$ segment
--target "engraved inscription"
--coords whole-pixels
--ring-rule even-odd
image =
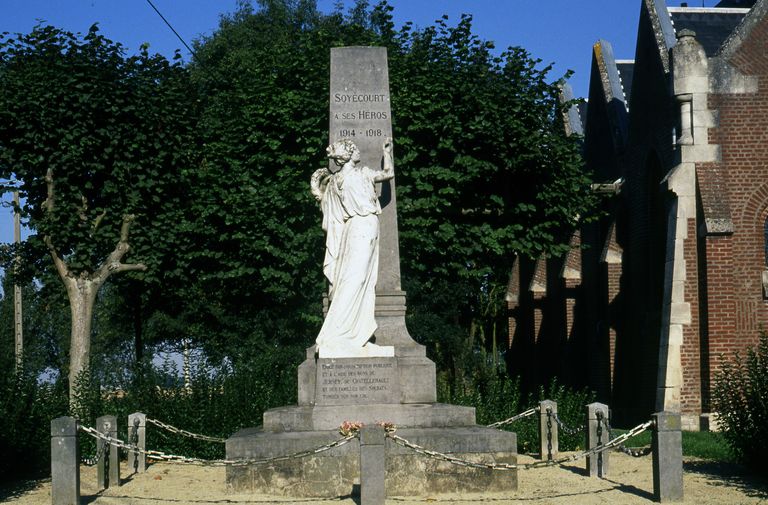
[[[338,359],[332,360],[319,360],[318,368],[316,404],[325,404],[389,403],[399,397],[399,384],[397,384],[396,363],[393,359],[372,360]]]
[[[352,138],[362,153],[362,165],[378,170],[380,159],[380,144],[385,137],[391,137],[391,116],[386,55],[384,48],[335,48],[331,54],[332,62],[330,105],[330,142],[345,138]]]

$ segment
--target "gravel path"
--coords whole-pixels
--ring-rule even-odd
[[[403,504],[442,503],[456,505],[521,503],[534,505],[653,504],[651,457],[634,458],[615,452],[611,456],[611,474],[608,479],[588,478],[585,473],[582,460],[567,465],[519,472],[519,491],[507,494],[468,494],[413,497],[392,497],[386,500],[388,505]],[[125,478],[122,486],[96,494],[94,468],[81,467],[81,491],[84,505],[137,505],[186,504],[207,505],[248,503],[267,504],[358,504],[357,498],[347,497],[326,500],[308,499],[295,499],[261,495],[240,495],[226,494],[225,471],[222,467],[205,467],[159,463],[150,466],[147,472]],[[685,504],[698,505],[768,504],[768,480],[750,474],[739,465],[711,462],[687,458],[684,465]],[[30,483],[10,493],[0,491],[0,502],[22,505],[47,505],[51,504],[49,480]],[[534,461],[526,456],[520,456],[520,463]],[[127,475],[127,468],[123,467],[121,475]]]

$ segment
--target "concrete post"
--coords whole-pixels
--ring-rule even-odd
[[[610,418],[609,409],[607,405],[600,403],[587,404],[586,447],[588,450],[592,449],[609,441],[608,425]],[[595,476],[604,478],[608,475],[609,463],[609,451],[604,451],[592,456],[586,457],[586,468],[590,476]]]
[[[137,445],[140,450],[146,450],[146,415],[138,412],[128,415],[128,442],[133,445]],[[146,455],[135,451],[128,451],[128,467],[133,473],[146,471]]]
[[[682,502],[684,497],[683,488],[682,446],[681,423],[680,413],[666,412],[653,413],[654,428],[652,434],[653,476],[654,500],[659,503]]]
[[[97,487],[99,491],[107,488],[111,486],[120,486],[119,461],[119,449],[111,445],[100,439],[97,439],[97,453],[102,453],[97,464]],[[108,415],[97,418],[96,423],[96,428],[99,432],[112,438],[117,438],[117,427],[116,416]]]
[[[80,455],[78,441],[77,419],[70,417],[60,417],[51,421],[51,472],[52,486],[51,493],[52,505],[80,505]]]
[[[386,496],[385,487],[385,449],[386,433],[382,426],[363,426],[360,431],[360,491],[361,505],[384,505]]]
[[[558,426],[555,420],[555,416],[557,413],[557,403],[550,400],[545,400],[540,403],[540,454],[542,460],[551,460],[557,457],[559,449],[558,444]]]

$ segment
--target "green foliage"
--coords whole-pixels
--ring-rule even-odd
[[[3,456],[0,460],[0,481],[49,475],[50,469],[50,420],[66,414],[68,406],[67,393],[62,383],[52,384],[38,384],[35,376],[27,373],[13,374],[13,363],[5,359],[3,365],[7,373],[0,374],[0,416],[5,424],[0,433],[0,452]]]
[[[95,27],[82,38],[47,26],[0,42],[0,166],[22,182],[25,218],[38,234],[27,243],[28,266],[47,264],[40,236],[49,234],[76,273],[91,271],[114,246],[123,214],[136,213],[129,260],[148,264],[150,270],[116,279],[111,320],[123,335],[132,331],[138,359],[143,343],[184,337],[203,343],[211,356],[238,359],[243,347],[259,353],[276,343],[309,344],[320,323],[323,237],[319,212],[307,190],[308,175],[326,162],[329,49],[340,45],[383,45],[388,47],[398,176],[403,274],[409,285],[412,307],[446,289],[458,314],[434,313],[470,346],[492,349],[504,331],[504,286],[512,255],[562,252],[562,234],[589,208],[588,181],[582,173],[576,141],[565,137],[559,124],[558,86],[523,49],[511,49],[495,57],[491,46],[473,34],[469,16],[452,27],[444,20],[423,30],[393,26],[390,6],[359,1],[349,13],[320,14],[314,1],[263,0],[255,8],[243,1],[236,13],[223,16],[218,31],[196,43],[196,58],[188,68],[145,52],[126,58],[121,46],[101,37]],[[56,190],[55,210],[46,215],[44,175],[51,167]]]
[[[191,169],[197,155],[195,91],[179,58],[173,63],[142,48],[139,55],[126,57],[122,46],[101,36],[95,24],[86,35],[77,35],[48,26],[37,26],[29,35],[0,35],[0,178],[14,178],[25,202],[19,210],[34,234],[20,248],[3,247],[2,266],[25,282],[35,279],[46,290],[64,292],[52,272],[51,256],[55,257],[59,277],[102,283],[118,263],[143,263],[149,268],[143,273],[132,272],[121,284],[126,300],[141,299],[141,293],[148,291],[168,305],[178,298],[171,295],[181,276],[175,265],[187,200],[185,173]],[[84,318],[92,319],[93,301],[80,291],[70,290],[70,304],[81,298]],[[70,354],[71,363],[81,363],[76,352],[86,355],[91,335],[82,335],[86,344]],[[9,269],[17,251],[23,259],[20,270]],[[121,240],[128,242],[121,245],[119,258],[110,258]],[[133,223],[128,235],[127,222]],[[109,257],[110,269],[104,265]]]
[[[757,346],[747,349],[746,356],[736,353],[729,359],[723,359],[720,370],[716,373],[712,395],[712,407],[717,414],[722,433],[737,458],[758,468],[761,460],[768,451],[768,334],[761,333]]]
[[[734,460],[734,456],[722,433],[705,431],[699,432],[688,432],[686,431],[682,433],[682,439],[683,455],[723,462],[730,462]]]
[[[575,140],[565,136],[560,125],[559,87],[524,49],[510,49],[497,58],[489,45],[472,34],[471,18],[465,17],[453,28],[444,20],[424,30],[393,26],[390,7],[383,3],[369,10],[366,2],[358,2],[346,17],[341,11],[326,16],[317,12],[314,2],[275,1],[259,2],[259,10],[246,5],[233,15],[223,17],[219,30],[198,43],[196,60],[189,70],[203,97],[201,126],[205,161],[195,187],[204,189],[192,214],[200,217],[192,242],[204,245],[189,256],[191,264],[201,264],[201,293],[237,294],[237,301],[222,299],[223,307],[236,303],[241,314],[257,307],[262,320],[292,326],[289,336],[313,334],[319,322],[319,301],[323,283],[320,266],[323,245],[318,212],[307,190],[308,174],[323,164],[327,133],[329,48],[346,45],[382,45],[388,48],[396,152],[402,268],[414,312],[422,299],[431,300],[445,290],[451,294],[453,314],[419,311],[428,319],[435,314],[476,346],[492,348],[504,331],[503,291],[513,255],[563,252],[562,240],[578,215],[586,215],[592,202]],[[284,323],[284,306],[292,306],[292,316]],[[198,315],[211,310],[201,306]]]
[[[501,369],[492,365],[478,367],[474,374],[467,376],[458,384],[449,384],[445,374],[438,374],[438,401],[453,404],[476,407],[476,417],[478,425],[486,425],[512,417],[532,407],[538,406],[540,401],[547,399],[557,402],[559,418],[569,427],[579,427],[585,424],[586,405],[595,401],[595,394],[587,390],[576,391],[566,387],[553,380],[548,387],[541,387],[537,395],[526,395],[520,390],[520,378],[512,379]],[[500,429],[516,432],[518,439],[518,451],[522,453],[539,452],[539,419],[537,414],[504,426]],[[560,430],[559,435],[559,450],[568,451],[584,449],[584,432],[570,435]]]
[[[570,428],[583,427],[586,422],[586,405],[596,401],[595,393],[586,389],[578,390],[573,390],[558,382],[555,377],[547,388],[541,386],[539,390],[539,401],[547,399],[557,402],[558,410],[558,416],[565,425]],[[563,450],[583,450],[585,446],[585,440],[583,432],[570,434],[560,429],[558,434],[559,440],[559,447]]]
[[[222,17],[218,31],[196,43],[196,59],[186,68],[145,52],[130,57],[94,29],[82,37],[47,27],[0,42],[0,178],[13,174],[21,183],[25,220],[37,232],[24,247],[29,276],[38,277],[32,296],[45,319],[35,323],[31,349],[47,349],[38,369],[49,366],[66,375],[66,306],[40,237],[48,234],[76,273],[90,273],[115,245],[123,214],[136,213],[127,261],[147,263],[149,271],[120,277],[100,292],[94,317],[91,380],[79,393],[84,421],[108,412],[123,415],[139,410],[192,431],[224,435],[257,422],[264,407],[289,403],[295,392],[295,366],[321,323],[323,235],[319,211],[308,191],[309,174],[326,163],[329,48],[347,45],[380,45],[388,48],[398,191],[403,284],[409,294],[409,326],[416,339],[426,344],[440,371],[441,399],[475,404],[484,423],[514,414],[533,400],[499,369],[503,356],[497,345],[506,333],[504,292],[513,255],[560,254],[576,217],[587,215],[592,204],[576,141],[563,135],[557,80],[522,48],[511,48],[497,57],[490,45],[472,33],[471,18],[465,16],[453,27],[444,19],[425,29],[393,26],[390,6],[359,1],[349,13],[320,14],[314,1],[261,0],[256,9],[244,0],[236,13]],[[184,394],[173,375],[142,364],[142,345],[184,338],[203,346],[210,363],[231,362],[231,370],[207,365],[194,375],[192,394]],[[46,169],[51,168],[56,192],[54,211],[46,214]],[[203,446],[175,446],[168,440],[164,449],[215,454]],[[581,397],[553,386],[546,394]],[[532,435],[523,435],[520,447],[532,447]],[[13,257],[13,248],[2,249],[6,265]],[[122,395],[103,395],[118,386]]]
[[[688,456],[722,462],[730,462],[734,461],[733,454],[721,433],[704,431],[698,432],[682,431],[682,442],[683,456]],[[651,445],[651,431],[646,431],[630,439],[624,444],[628,447],[646,447]],[[617,436],[626,432],[628,430],[618,429],[612,429],[613,436]]]
[[[296,356],[285,354],[264,357],[260,360],[255,360],[247,366],[213,368],[201,360],[193,363],[189,386],[185,385],[173,363],[167,361],[159,369],[148,365],[139,366],[126,380],[126,389],[115,390],[93,381],[87,386],[78,390],[77,404],[82,407],[78,417],[85,424],[93,426],[97,417],[108,414],[117,416],[119,421],[119,437],[124,440],[128,438],[127,415],[136,412],[143,412],[149,417],[195,433],[216,437],[226,438],[242,428],[260,425],[264,410],[295,402],[296,380],[292,364]],[[207,458],[224,458],[224,444],[201,441],[172,434],[152,425],[148,427],[148,447],[175,454]]]
[[[40,238],[48,235],[75,275],[94,271],[117,243],[124,214],[137,214],[132,241],[132,258],[157,268],[166,249],[160,247],[174,226],[185,194],[180,171],[189,168],[196,143],[191,135],[194,122],[194,93],[181,62],[170,63],[160,55],[149,55],[145,48],[139,55],[125,58],[122,47],[100,35],[96,24],[83,37],[48,26],[39,26],[29,34],[0,37],[0,175],[4,178],[15,177],[25,203],[21,210],[29,226],[37,233],[28,242],[31,259],[40,260],[46,253]],[[53,201],[49,199],[45,173],[52,175]],[[154,267],[145,277],[155,280],[160,271]]]

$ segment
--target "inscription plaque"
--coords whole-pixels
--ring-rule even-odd
[[[397,371],[397,361],[393,358],[340,358],[336,359],[318,359],[315,401],[316,405],[345,405],[395,403],[400,403],[400,392],[399,377]]]

